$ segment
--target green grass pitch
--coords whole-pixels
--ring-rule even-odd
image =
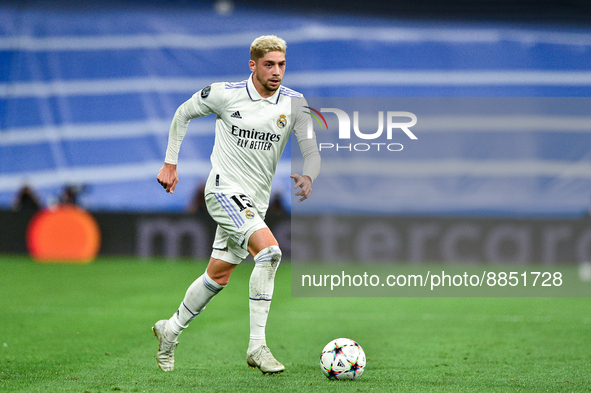
[[[169,317],[177,308],[187,287],[205,268],[204,262],[151,260],[102,258],[86,266],[36,264],[25,257],[5,256],[0,259],[0,391],[13,392],[197,392],[390,392],[463,391],[492,392],[591,391],[591,298],[291,298],[290,293],[290,263],[283,263],[278,271],[275,294],[267,329],[267,341],[275,356],[286,365],[286,372],[279,375],[265,375],[246,366],[245,353],[248,340],[248,283],[252,262],[247,262],[236,269],[229,284],[180,337],[176,353],[176,370],[170,373],[159,371],[155,359],[157,343],[150,329],[156,320]],[[338,337],[350,337],[362,345],[369,359],[364,375],[356,381],[328,381],[318,366],[320,352],[327,342]]]

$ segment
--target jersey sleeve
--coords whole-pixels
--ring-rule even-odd
[[[224,103],[224,83],[215,83],[200,90],[196,93],[188,100],[178,107],[174,115],[169,131],[168,143],[166,153],[165,162],[171,164],[177,164],[180,147],[185,136],[190,120],[195,118],[207,116],[214,113],[219,113]]]
[[[313,183],[320,171],[321,159],[319,152],[315,133],[312,126],[312,117],[306,113],[308,104],[304,97],[295,99],[295,102],[292,102],[292,109],[296,112],[293,114],[294,122],[293,130],[297,138],[298,142],[304,161],[302,175],[309,176]]]
[[[293,131],[297,138],[298,142],[299,142],[305,139],[316,139],[315,133],[312,126],[312,117],[305,112],[309,111],[306,107],[308,106],[307,101],[304,97],[299,98],[292,98],[293,124]]]

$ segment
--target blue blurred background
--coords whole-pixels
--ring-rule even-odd
[[[284,84],[311,97],[584,97],[591,96],[591,30],[588,6],[580,2],[485,2],[479,1],[349,2],[301,2],[296,5],[257,2],[203,1],[166,2],[107,2],[100,5],[46,2],[7,2],[0,9],[0,208],[9,209],[22,186],[29,185],[45,205],[56,202],[67,185],[78,195],[77,203],[92,211],[185,211],[210,170],[209,157],[213,143],[214,117],[192,121],[181,151],[179,169],[181,181],[173,198],[165,194],[154,178],[163,162],[170,121],[177,107],[199,89],[215,81],[238,81],[248,78],[249,43],[260,34],[276,34],[288,42],[288,67]],[[588,165],[591,124],[574,129],[530,130],[525,141],[536,147],[535,163],[555,168]],[[457,206],[430,204],[422,211],[413,202],[413,192],[400,193],[398,206],[414,206],[407,212],[402,208],[394,213],[473,213],[518,214],[523,205],[514,205],[510,186],[498,189],[498,178],[491,192],[499,194],[493,209],[484,202],[475,207],[458,200]],[[497,130],[474,136],[463,130],[462,149],[456,149],[459,136],[439,137],[433,149],[452,151],[458,165],[471,165],[475,160],[486,159],[490,144],[501,143]],[[590,199],[589,173],[581,169],[578,176],[568,176],[569,206],[551,211],[545,205],[531,210],[537,214],[573,216],[587,211]],[[279,165],[274,189],[289,207],[290,146]],[[565,182],[560,170],[522,174],[519,181],[561,185]],[[547,202],[548,187],[532,187],[527,197],[534,206],[538,200]],[[452,181],[434,175],[429,188],[448,193]],[[529,149],[513,148],[512,162],[532,162]],[[436,152],[422,151],[419,156],[432,165]],[[319,202],[308,207],[325,213],[328,203]],[[328,182],[332,179],[329,169],[320,175]],[[560,206],[560,193],[554,190],[555,206]],[[569,154],[572,145],[580,147],[575,154]],[[486,176],[478,180],[486,188]]]

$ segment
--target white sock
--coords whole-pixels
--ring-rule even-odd
[[[259,252],[254,258],[255,262],[255,266],[251,275],[249,285],[250,330],[250,339],[248,351],[252,351],[262,345],[266,345],[265,329],[273,293],[275,274],[281,260],[281,249],[277,246],[271,246]]]
[[[165,332],[168,340],[175,341],[182,331],[193,320],[202,312],[214,296],[225,287],[218,284],[214,281],[204,272],[202,276],[195,280],[189,287],[184,298],[177,311],[169,320],[167,323]]]

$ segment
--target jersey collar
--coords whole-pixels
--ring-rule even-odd
[[[273,104],[277,104],[279,99],[281,86],[278,88],[273,95],[267,98],[263,98],[256,89],[252,80],[254,74],[250,74],[252,75],[248,79],[246,88],[249,96],[253,101],[263,100],[267,100],[269,102]]]

